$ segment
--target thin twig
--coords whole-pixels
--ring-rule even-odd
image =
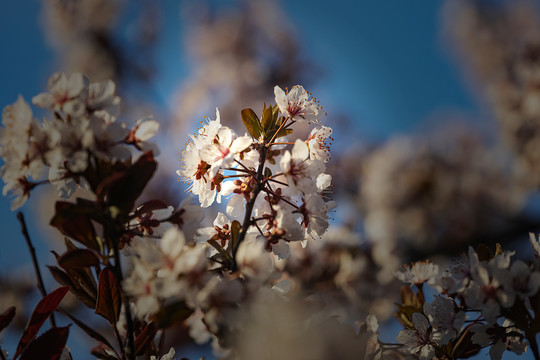
[[[274,182],[281,185],[286,186],[287,186],[289,185],[285,183],[271,178],[269,178],[268,181]]]
[[[533,353],[535,360],[540,360],[540,353],[538,348],[538,344],[536,340],[536,333],[532,332],[533,333],[526,332],[526,337],[529,341],[530,347]]]
[[[124,352],[129,360],[135,360],[136,356],[135,352],[134,337],[134,327],[131,312],[129,300],[123,289],[122,285],[123,281],[123,277],[119,253],[118,239],[113,236],[110,239],[113,245],[114,257],[115,260],[114,269],[116,273],[117,280],[119,284],[125,312],[126,322],[127,342],[127,346]]]
[[[245,170],[246,171],[250,173],[253,173],[253,171],[248,168],[242,163],[236,159],[234,159],[235,162],[242,166]],[[234,169],[237,170],[239,169]]]
[[[35,249],[30,238],[27,228],[23,213],[18,211],[17,218],[21,225],[21,230],[23,235],[25,239],[30,252],[37,281],[37,287],[41,293],[42,297],[46,297],[47,295],[42,276],[40,271]],[[52,327],[57,328],[56,323],[54,313],[52,313],[49,319],[51,323]]]
[[[282,201],[283,201],[288,204],[297,209],[300,209],[300,207],[288,200],[271,190],[267,188],[264,188],[266,189],[262,189],[268,194],[270,194],[277,197]]]
[[[234,273],[237,269],[236,256],[239,246],[245,238],[248,229],[251,224],[251,216],[256,199],[260,192],[264,189],[264,185],[262,184],[263,178],[263,171],[267,153],[268,147],[262,145],[260,148],[259,162],[259,166],[257,170],[256,179],[256,183],[250,198],[246,205],[246,208],[244,218],[240,232],[239,232],[237,241],[233,249],[232,256],[233,261],[231,269]]]
[[[284,126],[289,118],[286,118],[281,124],[277,131],[275,132],[270,140],[266,146],[268,149],[271,145],[272,147],[273,142],[275,139],[277,135],[281,130]],[[293,120],[292,122],[288,124],[290,125],[295,122]]]

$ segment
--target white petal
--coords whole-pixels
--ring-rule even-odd
[[[234,140],[230,147],[230,151],[233,153],[237,153],[248,148],[252,143],[252,138],[249,136],[243,136]]]
[[[309,149],[306,143],[300,139],[297,139],[293,147],[292,152],[292,158],[296,161],[302,161],[306,159],[309,155]]]
[[[153,120],[148,120],[143,122],[139,125],[139,126],[135,134],[135,136],[138,140],[142,141],[146,141],[156,135],[159,129],[159,124],[157,121]]]

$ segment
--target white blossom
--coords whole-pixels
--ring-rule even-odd
[[[320,119],[324,114],[324,112],[320,106],[313,100],[305,89],[300,85],[295,85],[286,93],[278,86],[274,87],[275,100],[281,112],[286,116],[295,121],[321,124],[320,123]]]
[[[332,133],[332,129],[329,127],[323,126],[319,129],[315,128],[311,132],[308,138],[307,143],[309,149],[310,159],[315,160],[320,160],[326,163],[330,160],[330,145],[326,142]]]
[[[435,354],[435,348],[433,345],[433,340],[431,336],[431,332],[428,320],[422,313],[412,313],[412,320],[414,327],[413,329],[406,329],[400,331],[396,338],[398,342],[404,345],[403,350],[407,353],[417,355],[422,360],[432,360]]]

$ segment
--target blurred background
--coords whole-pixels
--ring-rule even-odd
[[[20,93],[27,101],[47,88],[47,79],[54,71],[81,71],[93,81],[113,79],[122,98],[121,119],[131,122],[152,115],[161,123],[159,169],[148,197],[163,198],[174,204],[185,198],[185,188],[175,176],[184,144],[204,116],[214,117],[216,106],[220,109],[222,122],[242,132],[239,111],[248,106],[259,112],[263,102],[273,102],[273,87],[301,84],[316,96],[327,112],[326,124],[334,129],[333,158],[329,164],[334,180],[334,197],[337,203],[333,226],[360,234],[360,246],[378,267],[374,280],[384,289],[394,285],[393,272],[406,262],[427,258],[443,262],[478,243],[501,243],[505,249],[521,249],[517,257],[533,256],[525,245],[530,231],[540,231],[538,187],[540,183],[540,31],[539,2],[534,0],[444,0],[393,2],[343,0],[337,5],[322,1],[281,1],[259,0],[232,1],[70,0],[6,0],[0,6],[0,106],[12,104]],[[1,197],[0,208],[2,229],[0,253],[0,311],[16,303],[21,327],[37,300],[29,254],[8,199]],[[47,226],[56,194],[40,187],[23,208],[49,289],[56,286],[44,267],[55,261],[50,250],[60,246],[63,238]],[[366,307],[384,319],[391,316],[394,296],[381,291],[382,304],[372,297]],[[70,345],[77,360],[87,357],[84,335],[72,335]],[[17,332],[3,333],[4,347],[13,350]],[[177,354],[194,358],[208,349],[190,348]]]

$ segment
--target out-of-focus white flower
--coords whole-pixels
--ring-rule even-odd
[[[421,284],[425,282],[432,282],[435,277],[439,274],[439,269],[438,265],[434,264],[430,261],[419,261],[410,265],[404,265],[403,268],[395,272],[395,276],[404,283],[417,284]]]
[[[163,356],[159,358],[159,360],[174,360],[173,356],[175,355],[175,351],[174,348],[171,347],[168,353],[163,355]],[[152,355],[151,357],[150,355],[150,360],[158,360],[158,358],[158,357]]]
[[[93,116],[97,116],[103,119],[108,124],[114,122],[119,111],[120,97],[115,96],[116,85],[112,80],[107,80],[102,82],[92,83],[89,86],[88,90],[87,109]]]
[[[88,80],[82,73],[72,73],[70,76],[63,73],[54,73],[49,79],[48,84],[49,92],[39,94],[32,99],[33,104],[40,107],[56,111],[60,111],[70,116],[77,117],[84,115],[86,111],[86,101],[88,93]]]
[[[529,236],[531,247],[533,248],[536,257],[540,257],[540,243],[534,234],[535,233],[529,233],[530,238]]]
[[[239,269],[246,276],[251,279],[262,281],[266,280],[270,275],[274,268],[271,257],[265,249],[266,247],[265,241],[261,241],[254,237],[253,239],[245,240],[239,246],[236,258]]]

